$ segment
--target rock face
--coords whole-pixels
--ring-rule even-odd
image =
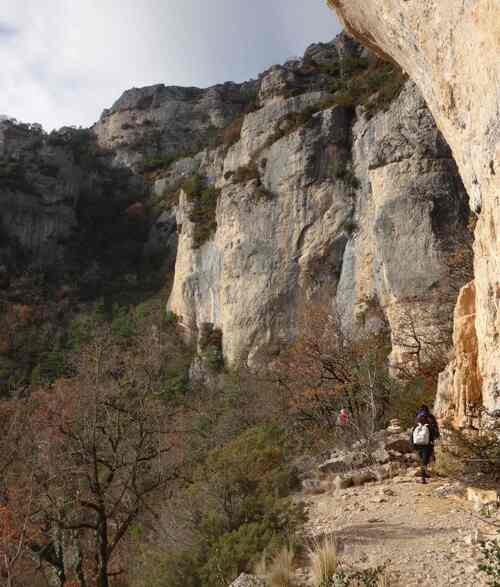
[[[257,82],[248,82],[243,84],[226,83],[203,90],[198,88],[167,87],[161,84],[144,88],[127,90],[110,109],[105,110],[93,129],[101,146],[112,151],[116,162],[124,164],[139,171],[145,159],[168,155],[176,156],[182,153],[197,153],[215,140],[218,130],[224,127],[244,110],[256,98]]]
[[[500,347],[497,342],[500,331],[500,246],[498,237],[500,226],[500,140],[500,97],[498,90],[500,83],[500,8],[498,3],[487,0],[464,2],[460,0],[424,0],[420,2],[397,0],[329,0],[349,31],[368,47],[389,56],[400,64],[417,84],[451,148],[470,198],[471,207],[479,217],[476,228],[474,270],[476,303],[475,324],[482,398],[479,405],[493,418],[500,416]],[[458,406],[464,396],[461,386],[467,371],[474,371],[475,365],[462,362],[460,368],[464,375],[444,378],[439,394]],[[476,392],[472,390],[466,394],[473,398]]]
[[[476,314],[475,282],[471,282],[461,290],[454,313],[454,326],[453,341],[455,358],[440,376],[439,387],[440,391],[436,404],[437,415],[443,419],[451,419],[457,426],[466,425],[478,426],[480,413],[478,408],[481,404],[482,396],[482,385],[481,376],[478,366],[478,346],[475,326]]]
[[[454,258],[466,253],[470,245],[467,233],[469,214],[465,193],[449,150],[414,84],[408,82],[386,112],[380,111],[369,119],[349,107],[327,106],[331,95],[322,87],[296,95],[293,84],[304,63],[292,62],[270,70],[261,78],[260,109],[245,116],[240,138],[225,154],[220,152],[209,174],[220,191],[215,210],[215,232],[200,246],[196,246],[193,201],[182,191],[176,215],[180,232],[174,284],[168,307],[181,317],[188,332],[195,332],[204,323],[212,323],[223,332],[224,357],[231,365],[243,360],[254,366],[297,336],[305,304],[321,303],[340,313],[344,327],[357,334],[389,328],[393,343],[392,359],[396,363],[415,359],[405,353],[410,344],[405,338],[408,318],[423,321],[427,334],[438,324],[449,330],[455,294],[466,280],[453,272]],[[314,47],[305,54],[321,65],[342,51],[353,58],[361,54],[360,46],[343,36],[335,43]]]
[[[395,369],[428,360],[437,344],[446,350],[451,344],[452,308],[460,288],[473,277],[464,262],[470,255],[470,209],[454,160],[417,86],[386,66],[349,36],[342,33],[334,42],[311,45],[303,57],[270,68],[255,81],[242,84],[229,83],[206,89],[155,86],[127,91],[88,132],[69,128],[47,136],[41,129],[3,122],[0,127],[0,198],[3,202],[0,285],[19,264],[72,272],[90,283],[105,283],[118,275],[141,274],[145,255],[156,263],[176,264],[169,304],[194,342],[206,328],[217,338],[217,346],[208,344],[210,359],[219,364],[221,346],[226,363],[258,365],[272,358],[307,325],[307,308],[319,303],[338,315],[345,330],[358,337],[388,331],[392,342],[391,360]],[[354,87],[363,78],[364,102],[356,102]]]
[[[86,130],[66,128],[48,135],[37,125],[27,125],[5,120],[0,123],[0,263],[3,273],[9,274],[27,269],[49,272],[61,276],[72,274],[72,279],[93,281],[99,273],[103,279],[109,278],[110,271],[120,271],[132,265],[132,260],[142,246],[140,240],[144,239],[142,223],[143,207],[140,201],[144,199],[145,192],[143,179],[133,175],[129,169],[111,166],[110,156],[98,149],[93,134]]]

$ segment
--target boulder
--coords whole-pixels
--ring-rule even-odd
[[[500,502],[500,492],[496,489],[485,489],[474,487],[468,487],[466,492],[467,500],[472,502],[475,511],[480,511],[484,509],[492,511],[497,507]]]
[[[335,489],[338,491],[342,489],[345,489],[351,486],[352,486],[353,482],[352,476],[348,475],[341,475],[337,476],[334,482]]]
[[[372,458],[378,463],[383,464],[388,462],[392,459],[388,451],[383,447],[379,447],[379,448],[375,450],[372,454]]]
[[[328,481],[321,481],[317,479],[303,479],[302,482],[302,488],[305,494],[312,495],[317,495],[325,492],[329,487]]]
[[[405,454],[413,452],[410,442],[409,437],[409,433],[399,433],[388,437],[385,442],[385,446],[386,450],[391,451],[396,451]]]
[[[354,452],[345,452],[334,452],[330,459],[319,465],[320,471],[324,473],[339,473],[350,469],[362,467],[366,463],[367,459],[365,454],[358,451]]]

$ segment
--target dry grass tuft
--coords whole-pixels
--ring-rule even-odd
[[[294,552],[292,547],[284,547],[268,564],[264,557],[255,568],[256,575],[263,578],[270,587],[291,587],[295,584],[294,567]]]
[[[272,560],[267,577],[269,585],[272,587],[292,587],[294,583],[294,553],[292,548],[288,547],[284,547],[276,557]]]
[[[317,543],[310,549],[309,554],[311,566],[311,572],[312,586],[319,587],[326,584],[334,578],[337,568],[338,561],[337,556],[337,549],[334,536],[329,536]]]

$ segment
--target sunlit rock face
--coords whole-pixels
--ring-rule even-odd
[[[189,198],[182,191],[176,216],[180,230],[175,279],[168,307],[181,317],[187,332],[195,332],[204,322],[212,323],[222,330],[225,359],[232,365],[243,359],[253,365],[272,356],[303,329],[303,308],[312,303],[325,305],[338,314],[345,329],[359,337],[388,328],[393,343],[392,362],[408,362],[399,334],[408,313],[424,322],[428,332],[438,323],[449,330],[457,291],[471,276],[456,276],[453,259],[471,248],[467,228],[470,213],[465,192],[449,149],[414,83],[408,82],[387,110],[366,118],[360,109],[323,105],[332,96],[320,86],[293,96],[299,62],[291,62],[268,70],[261,79],[260,108],[244,117],[240,139],[212,165],[202,158],[190,160],[199,171],[212,176],[221,191],[216,208],[216,230],[208,241],[196,247]],[[336,61],[340,51],[359,57],[363,49],[344,35],[334,43],[317,46],[305,53],[321,64]],[[238,170],[252,167],[252,173],[240,179]],[[297,121],[291,130],[286,121]]]
[[[500,78],[500,5],[490,0],[469,1],[455,0],[377,0],[329,0],[348,30],[365,45],[397,61],[417,84],[452,151],[469,196],[471,208],[479,215],[475,235],[474,277],[475,281],[475,323],[478,351],[478,363],[481,385],[481,399],[478,403],[494,421],[500,414],[500,271],[500,242],[498,238],[500,224]],[[475,362],[461,361],[462,375],[444,379],[440,391],[458,406],[464,391],[453,387],[453,381],[467,381],[466,371],[475,371]],[[466,395],[476,397],[476,392],[471,389]]]
[[[381,74],[377,57],[344,33],[331,42],[312,45],[303,57],[269,68],[256,80],[241,84],[227,83],[209,89],[154,87],[128,90],[88,132],[74,129],[50,137],[33,127],[0,134],[0,155],[6,163],[22,161],[28,175],[16,176],[18,167],[6,167],[9,183],[0,183],[0,197],[6,204],[1,215],[6,233],[0,252],[9,262],[20,257],[13,249],[15,243],[36,263],[77,270],[88,280],[106,280],[135,271],[140,274],[145,255],[175,267],[168,308],[178,315],[187,337],[196,342],[208,323],[222,342],[225,361],[231,366],[243,361],[254,366],[270,360],[308,325],[307,311],[316,304],[327,307],[351,336],[363,337],[384,331],[392,341],[391,364],[410,366],[415,359],[404,340],[409,318],[418,323],[421,336],[434,341],[436,333],[445,332],[445,345],[451,346],[452,311],[460,288],[473,278],[459,261],[469,256],[471,211],[453,156],[416,84],[406,80],[388,102],[377,106],[381,77],[371,76],[371,109],[339,99],[339,87],[362,71]],[[145,223],[149,222],[148,234],[135,234]],[[27,176],[30,189],[20,184]]]

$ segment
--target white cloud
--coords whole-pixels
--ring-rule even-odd
[[[0,112],[25,121],[40,122],[48,129],[69,124],[88,126],[128,88],[157,83],[205,86],[229,80],[240,81],[256,75],[270,65],[302,52],[309,43],[332,38],[339,29],[334,17],[321,0],[218,0],[143,0],[23,0],[4,0],[0,26]]]

